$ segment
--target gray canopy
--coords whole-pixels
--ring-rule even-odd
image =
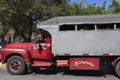
[[[81,16],[69,16],[57,17],[44,21],[37,25],[38,30],[39,29],[42,29],[47,31],[51,34],[52,38],[52,52],[55,53],[63,54],[66,53],[70,53],[76,55],[82,55],[84,53],[88,53],[96,55],[102,55],[104,53],[108,53],[116,55],[120,55],[120,30],[115,27],[119,27],[119,25],[115,23],[119,23],[120,25],[120,14],[112,14],[114,15],[108,14],[110,15],[99,15]],[[80,31],[82,30],[76,30],[76,29],[72,31],[66,30],[68,31],[61,31],[60,28],[62,26],[66,27],[63,25],[66,24],[78,25],[79,28],[79,24],[91,24],[95,25],[92,27],[96,27],[100,25],[99,24],[102,26],[104,26],[100,24],[111,24],[112,24],[114,28],[115,29],[107,30],[109,29],[104,30],[100,29],[102,30],[97,29],[91,30],[86,30]],[[75,28],[77,27],[76,25]],[[108,26],[110,25],[106,25]],[[67,27],[69,27],[68,25]]]
[[[40,25],[55,25],[70,24],[98,24],[113,23],[120,23],[120,14],[111,14],[107,15],[97,15],[83,16],[68,16],[56,17],[45,21],[40,23]]]

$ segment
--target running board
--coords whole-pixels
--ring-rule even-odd
[[[34,61],[34,64],[33,62],[32,67],[50,67],[52,64],[52,62],[44,61]]]

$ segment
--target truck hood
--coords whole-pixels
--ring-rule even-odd
[[[23,49],[27,49],[32,47],[33,45],[33,43],[16,43],[12,44],[8,44],[4,47],[7,48],[18,48],[21,49],[19,48]]]

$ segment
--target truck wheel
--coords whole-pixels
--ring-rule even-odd
[[[116,75],[120,78],[120,62],[119,60],[115,68]]]
[[[26,66],[23,58],[19,56],[14,56],[10,57],[7,61],[7,65],[6,68],[7,66],[7,71],[11,74],[16,75],[20,75],[24,73],[26,68]]]

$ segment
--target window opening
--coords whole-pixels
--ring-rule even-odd
[[[77,30],[83,31],[86,30],[95,30],[95,26],[92,24],[80,24],[82,25],[78,25]]]
[[[75,25],[61,25],[59,28],[60,31],[74,31],[75,29]]]
[[[114,29],[114,24],[98,24],[97,27],[98,30],[102,29],[106,30],[110,30]]]
[[[120,30],[120,23],[116,24],[117,31],[118,30]]]

